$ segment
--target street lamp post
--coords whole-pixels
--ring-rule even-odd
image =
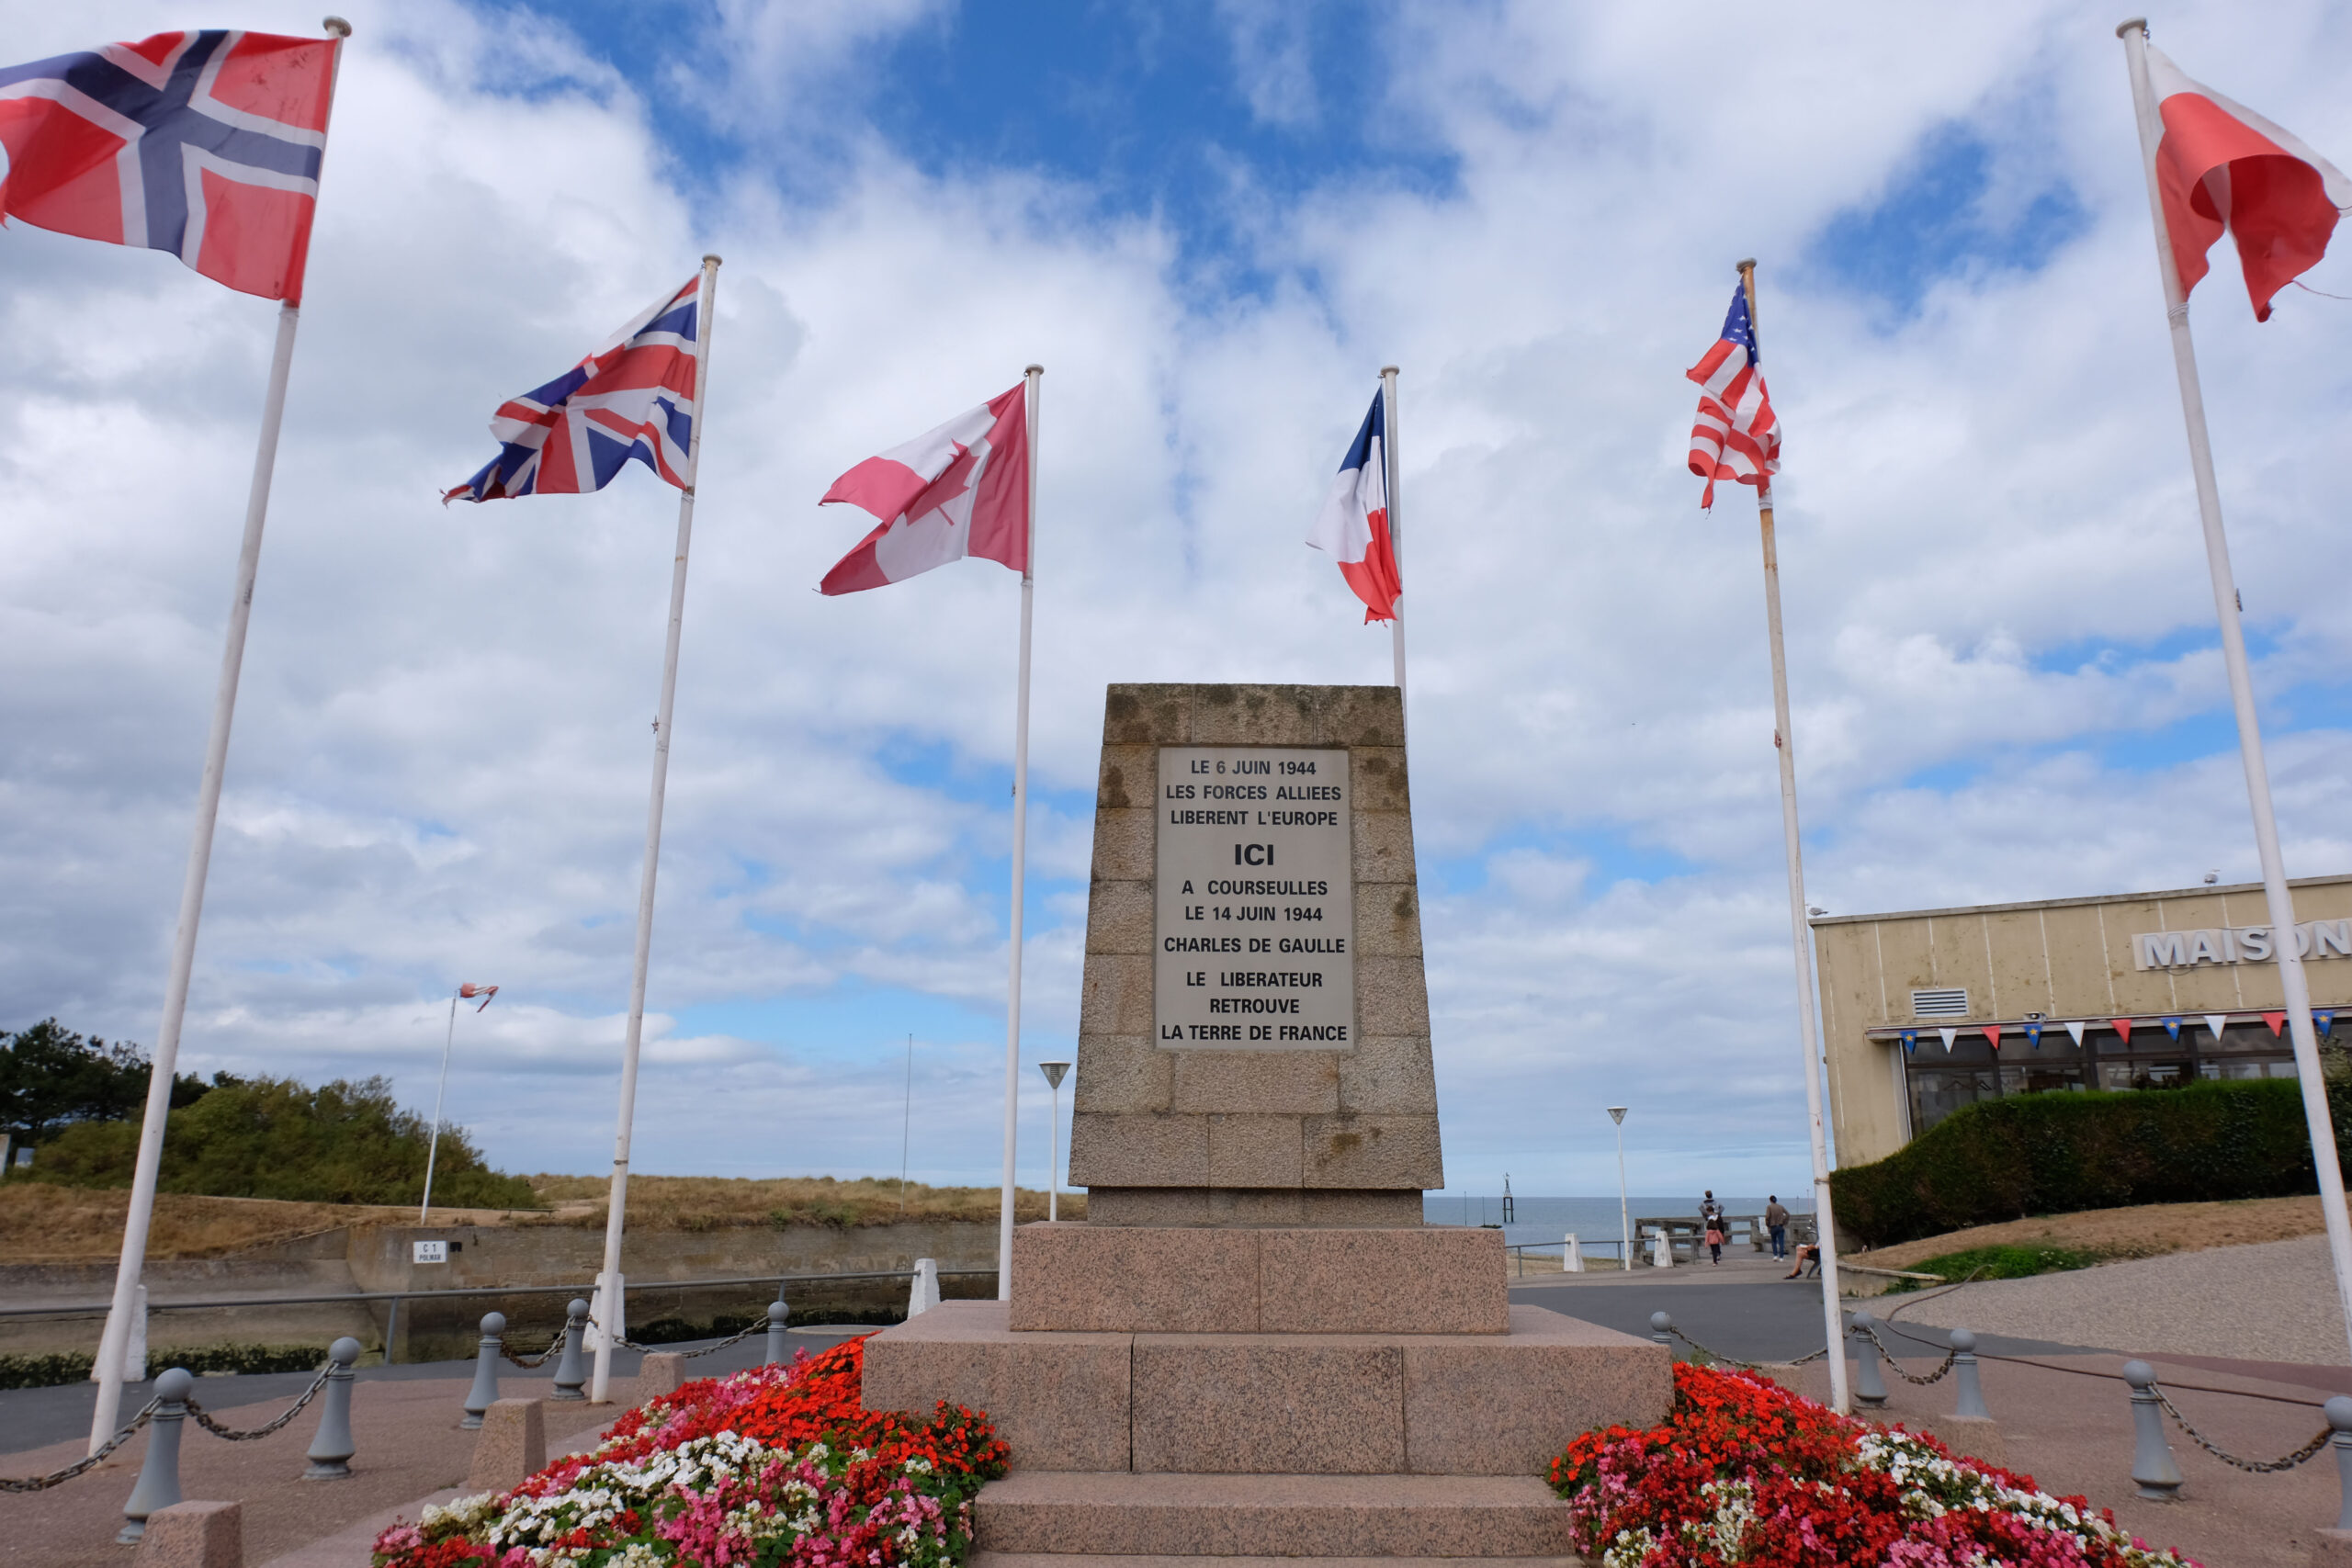
[[[1058,1168],[1058,1088],[1070,1066],[1068,1061],[1044,1061],[1038,1065],[1051,1089],[1051,1128],[1049,1145],[1051,1164],[1049,1169],[1049,1222],[1057,1219]]]
[[[1621,1264],[1623,1270],[1630,1271],[1632,1268],[1629,1208],[1627,1197],[1623,1136],[1623,1122],[1629,1108],[1623,1106],[1607,1107],[1616,1127],[1617,1152],[1620,1169],[1621,1204]]]

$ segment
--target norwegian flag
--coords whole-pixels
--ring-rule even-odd
[[[467,482],[446,492],[443,503],[461,498],[478,502],[535,494],[585,493],[602,490],[629,460],[642,463],[682,490],[696,408],[699,288],[701,274],[624,325],[564,375],[501,406],[490,423],[502,452]]]
[[[861,462],[837,479],[819,502],[853,504],[880,522],[824,576],[820,591],[829,596],[878,588],[970,556],[994,560],[1016,571],[1027,572],[1029,518],[1026,381],[916,438]]]
[[[337,41],[209,28],[174,32],[0,70],[0,141],[7,159],[0,182],[0,220],[12,216],[43,229],[110,243],[169,251],[196,271],[239,291],[300,304],[328,122]]]
[[[1719,340],[1686,376],[1702,388],[1690,446],[1689,468],[1707,480],[1702,508],[1712,508],[1715,482],[1722,479],[1769,490],[1770,476],[1779,470],[1780,428],[1769,400],[1744,285],[1737,286]]]

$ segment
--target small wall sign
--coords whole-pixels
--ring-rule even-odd
[[[448,1261],[449,1245],[445,1239],[424,1240],[413,1241],[413,1264],[445,1264]]]

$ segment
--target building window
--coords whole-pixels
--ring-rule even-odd
[[[1967,1104],[2023,1094],[2100,1089],[2119,1092],[2177,1087],[2198,1080],[2295,1077],[2290,1043],[2258,1022],[2228,1025],[2218,1042],[2199,1021],[2189,1021],[2177,1041],[2159,1026],[2140,1025],[2126,1039],[2110,1029],[2088,1030],[2080,1048],[2061,1027],[2046,1028],[2037,1048],[2011,1035],[1997,1054],[1973,1032],[1958,1039],[1949,1053],[1934,1036],[1922,1039],[1903,1063],[1914,1137]]]
[[[1963,988],[1914,988],[1911,993],[1913,1015],[1917,1018],[1966,1018],[1969,1014],[1967,991]]]

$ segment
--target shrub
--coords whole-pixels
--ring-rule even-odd
[[[254,1374],[289,1371],[314,1371],[327,1361],[327,1346],[288,1345],[226,1345],[187,1348],[151,1350],[145,1366],[151,1375],[175,1366],[200,1375],[209,1372]],[[60,1386],[87,1381],[94,1362],[93,1353],[82,1349],[47,1354],[0,1355],[0,1390]]]
[[[1881,1246],[2035,1214],[2150,1203],[2260,1198],[2312,1192],[2317,1187],[2299,1085],[2290,1079],[2199,1083],[2174,1089],[2026,1095],[1967,1106],[1885,1159],[1834,1171],[1830,1183],[1838,1222],[1869,1246]],[[2352,1121],[2352,1088],[2331,1083],[2329,1096],[2340,1143]]]
[[[430,1131],[426,1119],[399,1108],[385,1077],[355,1083],[339,1079],[313,1089],[288,1078],[225,1083],[169,1115],[159,1179],[161,1190],[217,1196],[349,1203],[417,1202],[422,1191]],[[33,1179],[68,1186],[114,1188],[130,1186],[140,1129],[135,1122],[83,1122],[63,1129],[44,1148]],[[448,1207],[537,1208],[540,1205],[528,1182],[491,1170],[461,1129],[443,1127],[435,1174],[434,1201]]]
[[[1912,1272],[1937,1275],[1948,1280],[2013,1279],[2087,1268],[2103,1260],[2104,1254],[2054,1246],[1993,1245],[1938,1255],[1905,1266]],[[1899,1280],[1889,1290],[1898,1292],[1921,1288],[1917,1280]]]

